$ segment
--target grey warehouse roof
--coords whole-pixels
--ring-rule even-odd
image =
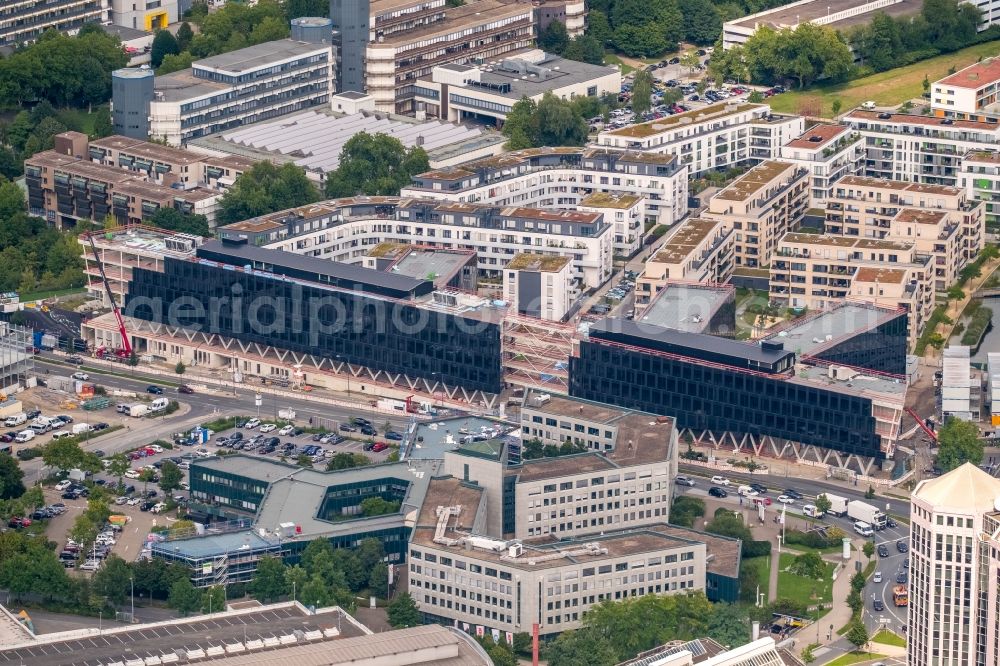
[[[701,285],[667,284],[639,317],[641,322],[688,332],[697,333],[703,332],[717,310],[731,295],[730,290]]]
[[[263,43],[226,53],[202,59],[195,62],[194,67],[201,69],[214,69],[237,73],[262,67],[277,61],[306,55],[330,47],[325,45],[296,41],[288,39]]]
[[[292,157],[296,165],[323,172],[335,170],[340,166],[340,154],[345,143],[356,134],[363,131],[371,134],[382,133],[396,138],[407,147],[418,145],[429,151],[480,137],[485,133],[479,128],[466,127],[441,121],[417,122],[399,119],[380,113],[362,113],[340,116],[322,112],[308,111],[268,123],[260,123],[223,134],[222,137],[226,142]]]
[[[501,92],[497,90],[487,90],[490,94],[518,101],[524,96],[533,97],[555,89],[587,82],[617,72],[617,68],[574,61],[547,54],[546,58],[536,63],[529,63],[514,57],[503,61],[491,71],[482,71],[480,82],[490,84],[510,84],[509,92]]]
[[[897,315],[894,311],[851,303],[845,303],[833,309],[822,311],[797,323],[793,321],[791,326],[775,334],[768,336],[768,340],[784,343],[785,348],[802,355],[810,355],[820,352],[823,348],[837,344],[846,336],[857,334],[873,329],[883,321]]]

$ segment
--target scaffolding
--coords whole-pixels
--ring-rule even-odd
[[[555,390],[568,393],[569,359],[578,343],[575,329],[570,325],[508,313],[504,318],[502,332],[502,351],[505,380],[509,383],[523,387]]]
[[[6,393],[13,389],[27,388],[29,378],[35,377],[33,347],[33,333],[31,329],[20,327],[0,320],[0,392]]]

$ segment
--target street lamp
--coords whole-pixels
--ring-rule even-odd
[[[131,616],[130,620],[133,624],[135,622],[134,613],[134,577],[130,577],[131,601]]]

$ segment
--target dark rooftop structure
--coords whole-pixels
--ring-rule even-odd
[[[668,283],[653,299],[638,318],[639,322],[692,333],[705,333],[729,336],[735,334],[735,289],[729,285],[719,286],[703,284]]]
[[[248,266],[255,270],[340,288],[399,299],[408,300],[429,294],[434,288],[433,281],[416,279],[410,277],[283,251],[256,247],[245,242],[228,240],[207,242],[198,249],[197,258],[240,267]]]

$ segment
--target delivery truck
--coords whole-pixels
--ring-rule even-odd
[[[862,521],[867,523],[877,530],[883,530],[886,526],[886,517],[884,513],[874,506],[862,501],[848,501],[847,509],[848,517],[857,521]]]
[[[830,503],[830,508],[828,513],[837,516],[842,516],[846,515],[847,511],[848,500],[846,498],[829,493],[824,493],[819,496],[824,496]]]

